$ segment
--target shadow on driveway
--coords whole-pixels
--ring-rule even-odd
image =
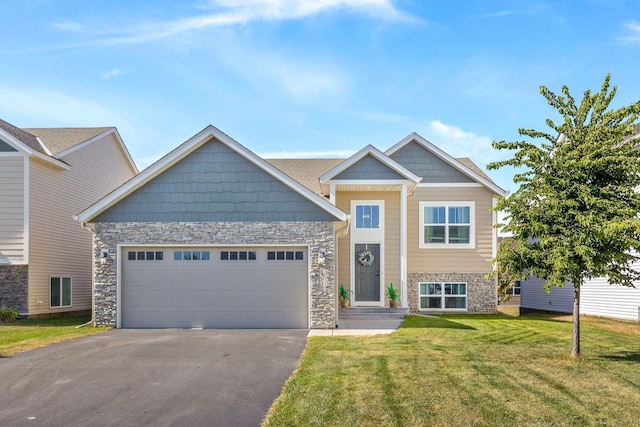
[[[0,425],[58,425],[75,426],[98,425],[182,425],[250,426],[259,424],[298,362],[306,343],[307,330],[125,330],[112,331],[15,355],[0,361]]]

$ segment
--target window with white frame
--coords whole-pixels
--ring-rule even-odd
[[[421,310],[467,310],[467,287],[466,283],[439,283],[419,283],[420,293],[419,298]]]
[[[420,202],[420,217],[421,227],[420,248],[438,247],[474,247],[474,202]]]
[[[50,307],[67,307],[71,306],[72,302],[72,282],[70,277],[50,277]]]
[[[376,204],[357,204],[355,207],[355,223],[356,229],[376,229],[380,228],[380,206]]]

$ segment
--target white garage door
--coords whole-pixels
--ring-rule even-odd
[[[122,249],[123,265],[121,287],[121,326],[129,328],[308,328],[308,272],[307,249],[303,247],[223,247],[153,247],[132,247]]]

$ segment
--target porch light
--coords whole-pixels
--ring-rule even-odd
[[[100,260],[101,264],[105,264],[107,260],[109,257],[109,253],[108,249],[102,249],[101,251]]]

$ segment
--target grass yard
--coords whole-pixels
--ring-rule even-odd
[[[0,357],[6,357],[13,354],[45,346],[54,343],[68,340],[80,337],[100,333],[110,328],[96,328],[89,326],[81,328],[76,327],[91,320],[89,316],[82,317],[68,317],[64,318],[40,320],[41,319],[21,319],[13,323],[0,323]]]
[[[444,315],[437,318],[408,317],[402,328],[393,334],[368,337],[312,337],[297,371],[287,383],[282,394],[271,409],[264,426],[623,426],[640,426],[640,325],[585,317],[582,322],[582,358],[575,360],[570,359],[571,325],[569,316],[529,315],[515,318],[502,315]]]

